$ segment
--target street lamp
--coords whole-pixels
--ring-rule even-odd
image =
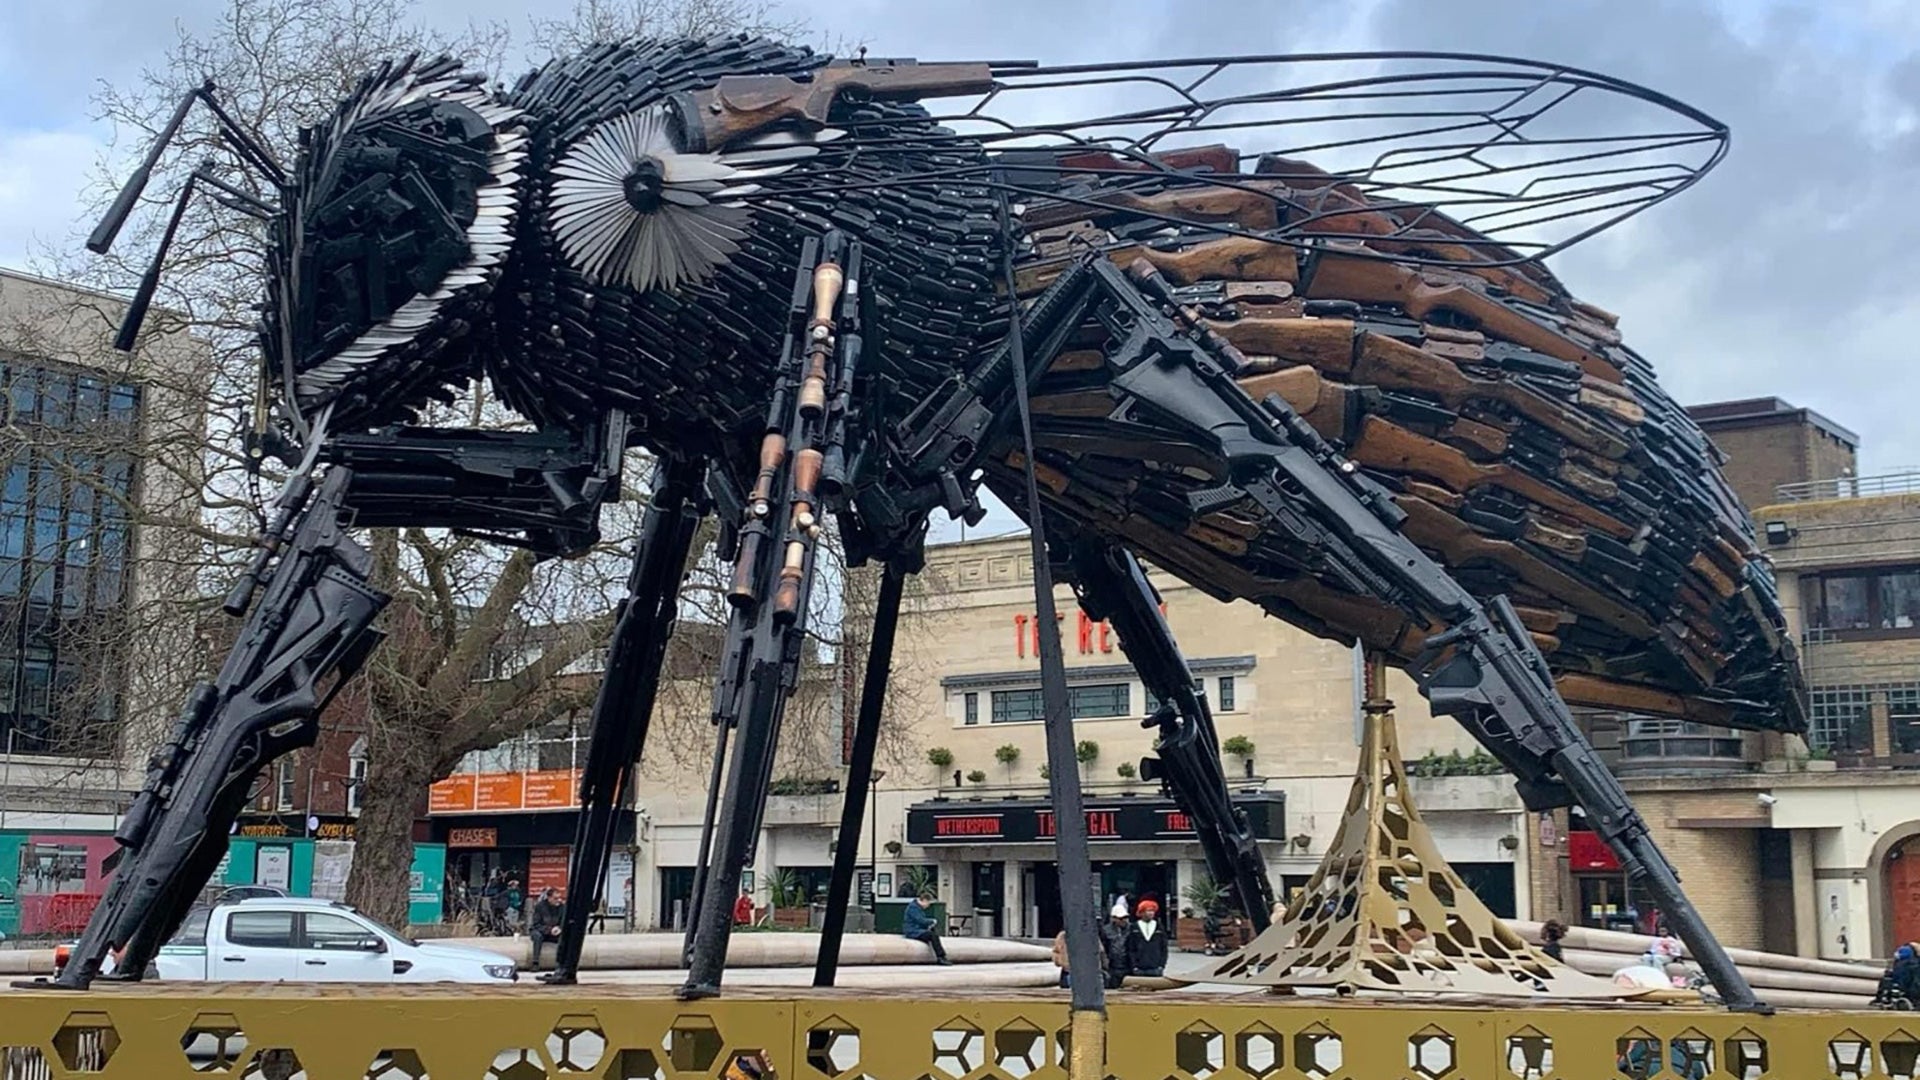
[[[869,911],[877,916],[878,895],[877,890],[877,861],[878,841],[877,836],[878,802],[879,784],[886,774],[884,770],[874,769],[870,775],[869,809],[871,817],[869,831],[870,837]]]

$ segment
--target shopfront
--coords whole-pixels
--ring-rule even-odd
[[[984,936],[1050,938],[1062,928],[1061,885],[1053,854],[1057,818],[1045,800],[1013,798],[993,801],[933,799],[908,808],[906,842],[941,860],[942,878],[952,882],[954,930]],[[1149,897],[1161,906],[1171,927],[1183,906],[1182,890],[1205,874],[1204,857],[1189,817],[1167,798],[1123,796],[1089,801],[1086,812],[1094,871],[1086,887],[1094,891],[1103,912],[1122,897],[1132,906]],[[1285,838],[1284,795],[1277,791],[1236,795],[1257,839],[1277,845]]]
[[[578,770],[533,770],[521,772],[457,774],[432,786],[429,805],[431,837],[447,849],[446,889],[449,906],[458,913],[469,910],[496,869],[519,881],[528,903],[547,887],[566,894],[571,850],[579,817],[575,799]],[[603,892],[609,915],[624,916],[635,831],[633,811],[623,808],[616,811],[612,841],[616,851]]]

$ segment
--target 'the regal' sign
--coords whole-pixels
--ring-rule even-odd
[[[1056,813],[1040,802],[960,802],[936,801],[910,807],[908,814],[908,843],[919,845],[1053,842],[1057,829]],[[1194,824],[1188,815],[1169,801],[1160,799],[1140,799],[1087,807],[1086,814],[1090,841],[1183,841],[1194,837]],[[1280,791],[1235,797],[1235,806],[1246,813],[1256,836],[1265,840],[1284,838],[1284,799]]]

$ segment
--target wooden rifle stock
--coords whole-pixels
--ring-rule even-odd
[[[1396,305],[1413,318],[1424,319],[1441,310],[1467,319],[1486,333],[1555,358],[1578,364],[1590,377],[1619,384],[1623,374],[1610,360],[1511,308],[1447,274],[1413,269],[1384,259],[1331,250],[1320,257],[1303,295],[1313,299],[1343,299],[1363,303]]]
[[[1273,373],[1256,375],[1237,380],[1242,389],[1256,401],[1262,401],[1269,394],[1276,394],[1284,400],[1323,437],[1334,441],[1345,442],[1348,438],[1348,403],[1353,388],[1325,380],[1313,366],[1302,364]]]
[[[1410,472],[1429,477],[1463,493],[1491,483],[1552,511],[1626,541],[1635,534],[1631,528],[1583,502],[1553,488],[1525,472],[1503,463],[1475,463],[1457,450],[1438,441],[1407,430],[1377,416],[1368,416],[1362,421],[1360,434],[1349,456],[1359,463],[1396,472]]]
[[[724,75],[713,87],[675,95],[675,102],[691,152],[712,152],[741,137],[785,121],[800,120],[817,127],[827,124],[833,104],[843,93],[875,100],[894,101],[988,92],[995,82],[987,64],[920,64],[912,61],[866,62],[836,61],[814,71],[805,80],[779,75]]]

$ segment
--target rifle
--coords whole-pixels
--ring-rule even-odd
[[[980,63],[919,63],[913,60],[835,60],[801,78],[778,75],[723,75],[712,88],[675,94],[670,100],[679,118],[690,153],[714,152],[736,139],[786,121],[798,121],[815,128],[827,125],[833,105],[843,96],[851,100],[897,101],[988,92],[996,86],[991,65]]]

